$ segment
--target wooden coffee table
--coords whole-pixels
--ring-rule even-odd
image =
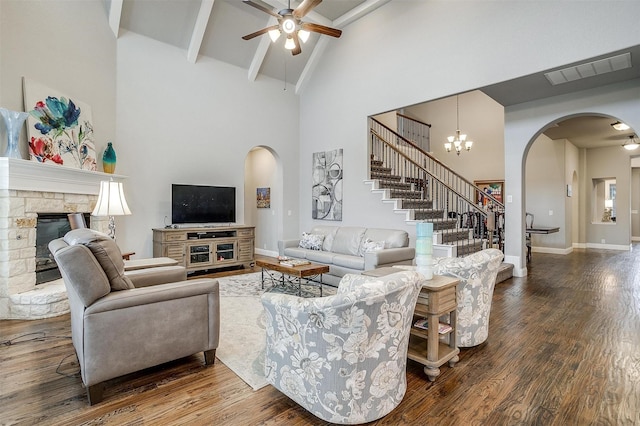
[[[286,286],[286,282],[297,283],[298,289],[298,296],[301,296],[301,280],[306,279],[309,284],[310,278],[318,276],[319,280],[320,295],[322,298],[322,274],[329,272],[329,266],[325,265],[311,263],[294,267],[290,266],[281,265],[277,258],[263,258],[256,261],[256,265],[262,268],[261,276],[262,282],[262,288],[264,289],[265,278],[280,283],[283,287]],[[272,272],[277,272],[282,275],[279,277],[275,277]],[[285,275],[289,277],[287,279]]]

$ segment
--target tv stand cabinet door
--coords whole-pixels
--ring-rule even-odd
[[[213,263],[212,248],[213,250],[212,244],[204,242],[197,243],[190,243],[186,245],[186,249],[187,269],[203,268],[209,266],[211,266],[214,262]]]

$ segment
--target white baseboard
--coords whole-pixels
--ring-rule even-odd
[[[632,236],[631,241],[640,241],[640,236]]]
[[[630,251],[631,249],[631,245],[621,245],[605,244],[591,243],[587,243],[585,248],[593,248],[609,250],[615,250]]]
[[[503,262],[506,263],[513,264],[514,266],[513,272],[513,276],[518,277],[523,277],[527,276],[527,271],[528,273],[526,266],[522,268],[519,267],[521,261],[521,257],[517,256],[513,256],[505,255]]]
[[[555,254],[566,255],[572,253],[573,249],[573,247],[565,248],[561,248],[541,247],[537,247],[533,246],[531,250],[534,253],[540,253]]]

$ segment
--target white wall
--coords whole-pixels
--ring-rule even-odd
[[[344,212],[343,225],[354,225],[398,227],[397,221],[389,222],[383,204],[372,205],[361,185],[367,174],[366,116],[432,100],[610,52],[640,42],[640,27],[635,23],[640,12],[640,2],[619,2],[614,9],[607,2],[590,2],[586,8],[583,2],[461,2],[390,2],[346,28],[340,40],[331,43],[301,96],[300,107],[301,139],[300,162],[307,165],[313,152],[341,147],[345,149]],[[514,199],[507,212],[507,259],[516,265],[516,274],[526,273],[524,266],[524,221],[522,191],[524,149],[542,127],[557,117],[551,116],[547,122],[539,122],[535,130],[528,127],[524,134],[505,133],[505,189]],[[313,226],[310,211],[310,175],[303,172],[300,177],[300,232]],[[622,120],[630,120],[633,112],[627,104],[616,110]],[[555,116],[564,116],[565,104],[556,105]],[[450,31],[452,22],[466,31]],[[521,113],[525,122],[531,112],[527,109]]]
[[[616,179],[616,221],[603,223],[601,219],[601,212],[597,211],[597,215],[595,219],[587,218],[586,237],[586,242],[588,246],[596,247],[601,244],[605,244],[629,248],[630,243],[631,229],[631,219],[630,215],[631,205],[631,174],[630,153],[619,146],[587,150],[587,184],[586,199],[589,204],[588,212],[592,212],[595,202],[593,198],[592,183],[593,179]]]
[[[579,176],[584,175],[584,169],[580,169],[580,155],[581,151],[586,151],[579,149],[569,141],[565,141],[564,145],[565,151],[564,196],[565,194],[565,216],[564,220],[565,238],[565,247],[573,247],[573,243],[584,242],[584,235],[581,235],[580,230],[585,228],[580,228],[580,216],[585,214],[579,209],[580,197],[580,193]],[[571,185],[571,197],[567,192],[567,185]]]
[[[118,133],[114,145],[118,155],[118,172],[127,175],[126,193],[133,215],[118,219],[118,242],[122,249],[135,251],[141,258],[152,254],[152,228],[165,226],[165,217],[171,218],[170,183],[208,184],[237,187],[237,223],[245,223],[245,159],[254,146],[269,147],[278,154],[283,165],[283,188],[271,188],[286,194],[281,210],[292,210],[291,221],[284,224],[297,229],[298,207],[298,100],[292,88],[284,92],[282,82],[266,78],[249,83],[246,70],[204,57],[193,64],[185,60],[185,51],[127,31],[118,39],[117,100]]]
[[[97,1],[69,0],[65,1],[11,0],[1,0],[0,5],[0,106],[11,110],[24,111],[22,76],[29,78],[89,105],[92,110],[98,169],[102,170],[102,154],[108,141],[113,141],[116,131],[115,111],[116,107],[116,39],[109,28],[104,3]],[[22,158],[29,159],[26,131],[24,127],[19,142]],[[0,153],[4,153],[7,144],[2,122],[0,140]]]
[[[565,140],[552,140],[544,135],[540,135],[531,146],[526,160],[526,212],[534,215],[534,225],[545,227],[560,227],[559,233],[531,235],[531,244],[535,251],[554,251],[548,249],[565,249],[571,246],[566,243],[567,228],[565,221],[566,216],[565,197]]]
[[[464,151],[458,156],[453,152],[447,153],[443,145],[448,136],[455,135],[456,125],[456,97],[450,97],[404,108],[407,114],[431,125],[430,131],[431,151],[434,156],[471,182],[478,180],[504,180],[504,164],[502,160],[504,156],[504,108],[499,104],[482,92],[477,90],[459,95],[459,121],[460,129],[474,143],[470,151]]]
[[[631,218],[631,226],[632,238],[635,242],[640,240],[640,168],[634,167],[632,170],[631,193],[632,193]]]

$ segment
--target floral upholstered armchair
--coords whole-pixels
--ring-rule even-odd
[[[266,347],[265,374],[268,382],[316,416],[327,421],[344,424],[357,424],[376,420],[389,413],[401,402],[406,390],[406,368],[408,344],[413,312],[423,281],[421,274],[409,270],[378,278],[349,274],[342,278],[336,296],[306,299],[286,294],[267,293],[261,296],[266,315]]]
[[[460,283],[457,287],[457,347],[472,347],[482,343],[488,338],[489,321],[492,299],[497,275],[504,256],[500,250],[491,248],[463,257],[434,259],[433,274],[452,276],[460,279]]]

